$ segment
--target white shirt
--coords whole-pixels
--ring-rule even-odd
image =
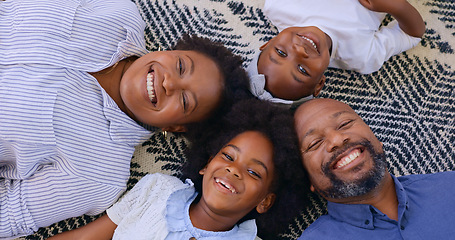
[[[265,0],[264,11],[266,15],[277,28],[281,31],[286,28],[294,26],[302,27],[309,26],[316,26],[331,37],[332,41],[332,52],[329,67],[351,70],[354,70],[364,74],[372,73],[380,69],[384,62],[392,56],[407,50],[415,46],[419,43],[420,39],[408,35],[400,29],[396,20],[393,21],[384,27],[379,27],[386,14],[371,11],[364,7],[356,0]]]

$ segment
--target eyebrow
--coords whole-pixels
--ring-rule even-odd
[[[190,68],[190,72],[188,73],[192,74],[194,71],[194,62],[190,56],[186,55],[188,59],[189,59],[191,64],[189,65],[191,65]]]
[[[298,78],[298,76],[293,73],[295,72],[291,72],[291,76],[292,75],[294,80],[300,83],[304,83],[304,81],[302,81],[302,80]]]
[[[281,65],[283,64],[281,63],[275,59],[272,55],[271,53],[269,56],[270,61],[276,64]]]
[[[265,164],[261,161],[255,158],[250,159],[255,163],[261,166],[265,169],[265,170],[268,175],[268,169]],[[227,144],[226,147],[231,147],[235,149],[236,151],[241,152],[242,152],[240,148],[235,145],[231,144]]]
[[[198,100],[195,93],[191,92],[190,93],[193,97],[194,101],[194,105],[189,113],[189,114],[195,111],[198,105]]]

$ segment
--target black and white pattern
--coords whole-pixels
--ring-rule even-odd
[[[334,98],[352,106],[384,144],[390,172],[396,175],[418,174],[454,170],[455,156],[455,73],[455,2],[451,0],[409,0],[421,13],[426,23],[427,30],[420,44],[413,49],[393,57],[376,73],[364,75],[349,71],[330,69],[326,72],[327,82],[322,92],[322,97]],[[165,49],[174,44],[183,33],[193,33],[223,42],[227,47],[243,57],[246,66],[257,48],[275,35],[277,31],[266,18],[261,10],[264,0],[249,1],[229,0],[134,0],[147,24],[146,33],[146,45],[151,50],[157,50],[159,45]],[[150,172],[161,172],[177,175],[184,160],[183,151],[188,144],[184,137],[171,134],[166,139],[160,134],[155,134],[150,140],[138,147],[132,161],[129,187],[133,186],[141,177]],[[300,235],[303,230],[321,214],[325,213],[325,203],[316,196],[302,216],[291,223],[289,229],[282,234],[282,239],[294,239]],[[95,218],[85,216],[64,221],[42,229],[34,235],[26,237],[26,239],[43,239],[59,232],[77,227]]]

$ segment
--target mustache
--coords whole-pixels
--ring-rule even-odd
[[[373,149],[371,142],[367,140],[365,140],[361,141],[348,143],[344,145],[340,148],[335,151],[332,155],[328,162],[325,163],[322,168],[323,171],[326,175],[329,171],[330,173],[330,169],[333,164],[333,163],[337,161],[339,156],[344,153],[348,149],[359,145],[364,147],[364,148],[369,150]]]

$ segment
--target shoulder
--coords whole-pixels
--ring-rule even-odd
[[[404,189],[408,190],[414,190],[417,192],[424,192],[428,193],[441,191],[443,189],[448,191],[455,190],[455,184],[452,183],[455,182],[455,171],[446,171],[448,172],[443,172],[427,174],[419,174],[409,175],[397,177],[397,179]]]
[[[135,187],[142,188],[147,188],[154,187],[170,189],[171,188],[176,188],[181,186],[185,184],[182,181],[176,177],[168,175],[161,173],[152,173],[154,174],[149,174],[145,176],[137,183]]]
[[[455,180],[455,172],[453,171],[446,171],[448,172],[443,172],[424,174],[416,174],[401,176],[397,177],[398,181],[404,186],[409,186],[415,184],[427,184],[442,183],[450,185],[453,185],[453,181]]]
[[[306,229],[304,230],[302,235],[300,236],[299,240],[324,239],[339,239],[339,235],[336,234],[341,232],[340,231],[344,232],[346,228],[351,226],[338,221],[337,221],[328,215],[323,215],[314,222]]]

